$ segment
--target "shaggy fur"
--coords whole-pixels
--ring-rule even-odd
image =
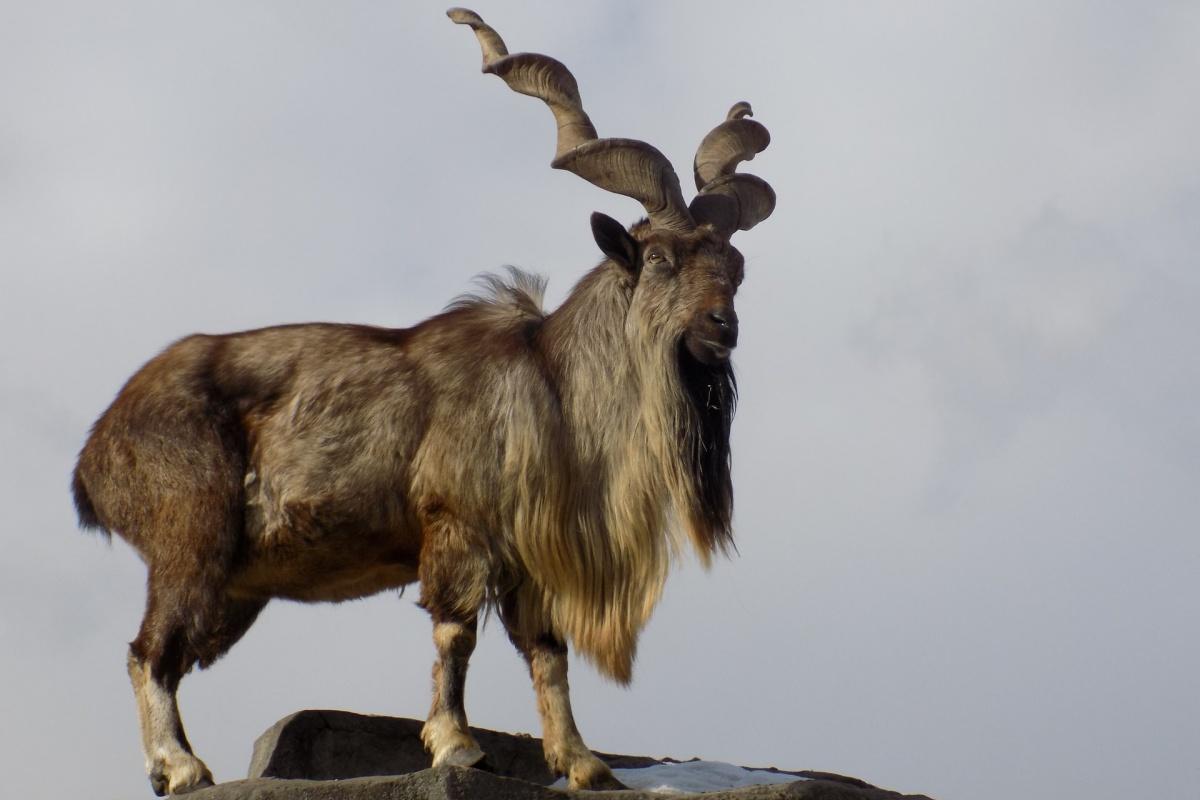
[[[431,710],[421,735],[436,764],[476,765],[484,756],[468,730],[462,693],[480,615],[495,609],[529,668],[543,725],[546,762],[575,789],[620,789],[607,766],[587,750],[573,721],[567,683],[567,642],[621,684],[631,680],[638,636],[661,595],[670,560],[690,544],[703,563],[732,548],[729,435],[737,388],[728,360],[739,335],[733,299],[743,275],[743,258],[728,242],[734,230],[748,230],[773,212],[775,193],[763,180],[735,170],[766,147],[771,137],[742,101],[702,141],[693,164],[698,195],[687,205],[670,161],[647,142],[598,138],[567,67],[544,54],[510,54],[498,33],[470,10],[455,8],[447,15],[475,32],[485,67],[515,91],[544,100],[555,117],[559,140],[553,165],[643,204],[649,218],[629,230],[600,213],[592,217],[593,236],[607,259],[583,278],[560,308],[548,315],[540,308],[544,282],[519,271],[481,278],[479,292],[459,298],[441,314],[406,330],[330,324],[289,325],[217,336],[195,335],[171,345],[135,374],[96,423],[80,455],[71,486],[81,525],[116,533],[138,551],[148,568],[146,612],[128,655],[148,773],[158,794],[191,791],[213,780],[188,743],[175,699],[179,680],[196,664],[207,667],[237,642],[272,598],[336,602],[420,582],[420,603],[432,616],[437,653]]]
[[[190,753],[173,700],[178,680],[195,662],[206,667],[237,641],[270,598],[335,602],[421,581],[421,604],[438,625],[440,658],[427,740],[440,763],[476,759],[461,710],[462,683],[479,613],[494,607],[530,664],[548,724],[568,738],[546,741],[556,768],[599,786],[607,782],[575,731],[565,689],[566,640],[619,683],[630,680],[637,638],[660,596],[672,553],[688,540],[703,561],[729,546],[732,507],[728,438],[736,391],[726,356],[737,335],[713,322],[715,308],[729,316],[741,268],[740,254],[710,228],[667,235],[640,224],[620,244],[622,251],[590,272],[552,315],[540,310],[542,281],[513,269],[507,279],[487,276],[482,293],[458,299],[442,314],[406,330],[330,324],[282,326],[219,336],[197,335],[176,342],[135,374],[91,430],[71,484],[82,524],[117,533],[138,551],[149,569],[147,613],[130,652],[150,770],[157,789],[175,791],[209,774]]]

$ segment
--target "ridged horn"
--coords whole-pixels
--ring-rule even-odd
[[[557,147],[551,167],[568,170],[605,190],[638,200],[644,207],[653,227],[682,231],[692,230],[696,226],[684,201],[678,179],[671,164],[661,152],[645,142],[629,139],[599,139],[595,129],[583,108],[576,81],[565,65],[549,56],[531,53],[509,54],[502,38],[473,11],[453,7],[446,13],[453,22],[471,27],[480,43],[483,60],[483,72],[498,75],[513,91],[542,99],[554,115],[558,131]]]
[[[775,193],[767,183],[753,175],[736,173],[737,164],[750,160],[770,144],[770,134],[764,126],[749,118],[753,113],[750,104],[743,101],[735,104],[726,115],[726,120],[709,132],[701,142],[694,161],[694,176],[699,195],[691,202],[690,211],[697,222],[711,224],[727,237],[737,230],[748,230],[771,214],[775,205]]]

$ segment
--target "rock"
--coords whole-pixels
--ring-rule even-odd
[[[333,780],[372,776],[406,774],[430,768],[431,760],[420,739],[421,721],[409,719],[355,714],[350,712],[307,710],[284,717],[256,740],[248,778],[264,777]],[[498,775],[548,786],[555,779],[545,764],[541,739],[526,735],[516,735],[472,727],[471,732],[487,755],[487,768]],[[661,763],[654,758],[596,753],[612,768],[633,768]]]
[[[197,791],[189,797],[198,800],[650,800],[698,798],[702,795],[664,795],[645,791],[577,792],[547,788],[553,779],[542,760],[541,739],[473,728],[472,732],[488,755],[491,771],[454,767],[432,768],[418,736],[422,722],[407,719],[361,715],[339,711],[302,711],[281,720],[256,740],[249,778]],[[926,796],[904,795],[877,788],[857,779],[820,772],[787,772],[797,778],[795,782],[757,786],[703,793],[703,800],[929,800]],[[658,759],[598,753],[612,768],[639,768],[664,763]]]
[[[444,766],[407,775],[371,777],[324,781],[260,778],[228,782],[189,794],[189,800],[665,800],[689,800],[696,797],[705,800],[930,800],[924,796],[902,795],[872,787],[824,779],[798,780],[794,783],[756,786],[696,795],[665,795],[642,791],[576,792],[552,789],[525,781],[500,776],[475,769]]]
[[[515,779],[501,777],[475,769],[456,767],[440,767],[405,775],[368,777],[340,780],[315,780],[256,778],[225,783],[189,794],[189,800],[318,800],[563,800],[563,794],[546,787]]]

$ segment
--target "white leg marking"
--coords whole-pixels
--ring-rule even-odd
[[[213,784],[212,775],[206,766],[181,740],[183,730],[175,695],[153,678],[149,666],[139,662],[130,654],[128,668],[137,703],[146,770],[156,791],[178,794]]]
[[[434,640],[438,653],[438,661],[434,669],[434,695],[430,713],[421,733],[423,743],[432,756],[433,765],[473,766],[484,758],[484,754],[469,732],[463,698],[467,665],[475,644],[475,633],[472,627],[454,622],[442,622],[434,625]]]
[[[567,676],[567,660],[566,651],[537,646],[527,656],[543,725],[544,750],[548,766],[554,773],[567,776],[570,789],[615,789],[624,788],[615,778],[608,766],[593,754],[584,743],[573,718]]]

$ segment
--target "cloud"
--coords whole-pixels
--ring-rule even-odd
[[[733,435],[740,558],[706,573],[683,565],[644,638],[635,686],[623,693],[574,664],[575,705],[585,737],[594,748],[839,770],[908,791],[984,797],[1075,792],[1115,798],[1146,787],[1183,795],[1194,778],[1181,767],[1200,746],[1194,726],[1200,651],[1186,632],[1195,607],[1200,433],[1195,411],[1200,185],[1199,12],[1183,5],[918,3],[891,6],[807,5],[628,4],[493,5],[483,10],[517,49],[546,50],[570,63],[601,134],[647,138],[672,158],[685,184],[694,147],[734,100],[748,99],[773,135],[772,147],[747,166],[779,191],[777,215],[735,240],[748,258],[737,363],[743,400]],[[120,795],[146,791],[123,658],[142,612],[144,571],[130,549],[74,532],[65,480],[89,424],[140,364],[177,336],[315,319],[408,325],[438,310],[479,272],[511,263],[549,275],[552,304],[599,258],[586,227],[592,209],[632,222],[638,206],[548,167],[554,131],[544,107],[480,73],[472,37],[422,5],[185,5],[134,2],[6,8],[0,52],[0,388],[5,559],[0,569],[1,678],[16,690],[3,697],[12,792],[55,790]],[[192,739],[222,779],[240,775],[256,733],[292,710],[323,705],[419,716],[425,712],[431,651],[424,613],[388,595],[344,606],[274,605],[224,662],[183,682],[182,703]],[[469,706],[473,723],[537,732],[537,717],[522,665],[497,630],[486,631],[473,664]]]

